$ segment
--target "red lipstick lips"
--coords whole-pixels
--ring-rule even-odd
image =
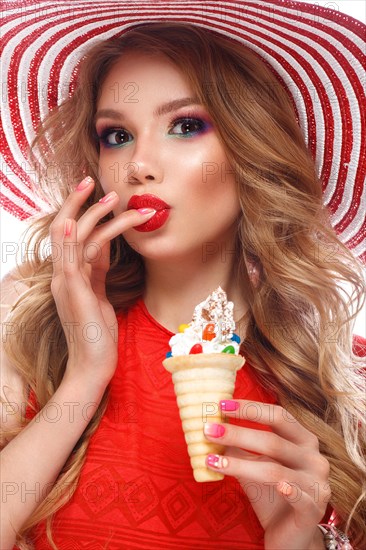
[[[127,206],[127,210],[143,208],[151,208],[157,211],[147,222],[133,228],[136,230],[142,232],[146,232],[153,231],[163,226],[169,215],[170,206],[159,198],[151,194],[145,194],[143,195],[133,195],[130,199]]]

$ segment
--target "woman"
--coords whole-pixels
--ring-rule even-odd
[[[18,531],[25,532],[20,548],[61,548],[76,541],[94,548],[219,548],[324,549],[324,535],[318,525],[336,517],[336,524],[349,534],[353,546],[361,548],[366,539],[362,516],[365,505],[362,495],[364,398],[360,368],[352,353],[349,305],[338,289],[337,280],[349,281],[359,301],[363,287],[359,268],[346,248],[338,241],[323,208],[320,186],[291,104],[277,80],[251,51],[210,31],[188,25],[157,23],[133,29],[118,39],[96,45],[85,58],[74,95],[47,118],[36,144],[46,163],[55,162],[63,173],[59,185],[64,202],[35,224],[35,243],[50,235],[52,256],[29,261],[25,284],[29,286],[9,317],[15,328],[24,323],[28,331],[17,330],[5,343],[8,376],[22,380],[22,389],[31,388],[26,414],[32,421],[24,428],[19,420],[4,426],[9,442],[3,452],[5,480],[15,480],[24,493],[8,486],[1,548],[12,548]],[[171,336],[179,324],[189,322],[194,306],[221,283],[234,303],[236,320],[247,365],[238,376],[235,398],[224,412],[236,422],[208,425],[206,438],[226,445],[225,456],[208,456],[207,465],[228,475],[223,484],[200,485],[193,482],[170,379],[161,366]],[[78,169],[76,190],[67,180],[66,170],[70,163]],[[336,261],[329,261],[329,250],[337,247]],[[31,487],[38,492],[35,498],[23,497]],[[29,325],[37,332],[29,339]]]

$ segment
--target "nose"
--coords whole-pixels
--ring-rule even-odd
[[[163,180],[163,171],[159,154],[159,145],[151,146],[152,141],[147,139],[140,138],[142,139],[134,138],[136,139],[134,151],[129,163],[125,166],[127,173],[128,183],[135,185],[151,181],[159,183]]]

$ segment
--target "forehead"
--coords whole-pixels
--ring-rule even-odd
[[[109,72],[101,88],[100,98],[98,104],[101,108],[105,102],[111,102],[136,104],[142,101],[148,101],[173,99],[177,96],[185,96],[192,95],[192,89],[183,73],[172,61],[162,54],[148,54],[131,52],[127,52],[115,63]]]

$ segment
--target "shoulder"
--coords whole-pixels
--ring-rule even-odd
[[[6,433],[11,432],[20,426],[22,409],[26,400],[25,389],[22,377],[7,355],[4,348],[4,344],[12,329],[9,315],[13,306],[19,298],[29,287],[24,280],[29,273],[25,269],[21,274],[17,268],[5,276],[1,281],[0,302],[1,303],[0,312],[2,335],[0,350],[1,379],[0,396],[1,422],[1,428],[6,437]]]

